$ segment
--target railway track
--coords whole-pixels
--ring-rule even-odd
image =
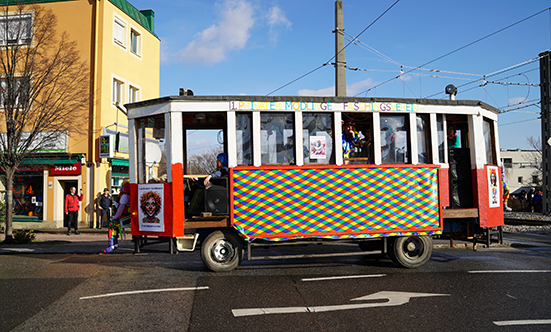
[[[525,219],[509,218],[505,217],[504,220],[505,225],[515,225],[536,226],[547,226],[551,225],[551,221],[547,220],[543,220]]]

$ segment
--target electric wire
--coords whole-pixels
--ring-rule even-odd
[[[476,40],[456,49],[436,58],[421,65],[405,73],[407,74],[427,65],[437,61],[459,51],[464,49],[499,33],[519,24],[536,16],[542,13],[551,9],[551,6],[545,9],[516,22],[496,31],[483,37]],[[362,91],[355,95],[356,96],[362,94],[366,94],[373,89],[392,81],[398,77],[393,77],[366,90]]]
[[[498,126],[503,126],[515,124],[520,123],[532,121],[541,119],[541,117],[536,117],[538,118],[534,118],[521,121],[509,122],[511,123],[498,124]]]
[[[337,54],[344,51],[352,42],[349,42],[348,44],[343,47],[340,51],[323,64],[305,74],[278,88],[274,90],[267,94],[267,96],[268,96],[297,81],[309,75],[327,65],[330,64],[331,61],[336,58]],[[389,11],[401,0],[397,0],[370,24],[355,37],[355,39],[359,37],[373,25]],[[335,31],[335,33],[340,33],[337,31]]]

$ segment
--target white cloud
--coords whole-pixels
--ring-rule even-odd
[[[365,90],[374,84],[371,78],[347,85],[347,96],[353,96]],[[302,89],[297,92],[299,96],[335,96],[335,85],[330,87],[324,88],[317,90],[306,89]]]
[[[516,105],[520,104],[525,101],[526,101],[526,98],[524,97],[516,97],[508,100],[508,105]]]
[[[208,65],[212,65],[221,62],[227,58],[227,54],[231,51],[240,50],[244,48],[251,35],[250,31],[254,24],[254,10],[251,4],[242,0],[226,0],[218,4],[220,7],[220,17],[219,22],[196,34],[195,38],[182,50],[176,55],[180,61],[202,63]]]
[[[279,34],[277,30],[281,26],[287,29],[291,28],[292,24],[286,17],[284,12],[278,7],[274,6],[269,9],[268,14],[268,20],[269,32],[270,38],[272,42],[276,42],[278,38]]]

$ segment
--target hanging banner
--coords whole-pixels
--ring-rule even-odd
[[[138,187],[138,195],[139,209],[138,213],[139,223],[139,231],[161,232],[165,231],[163,215],[164,209],[163,184],[140,184]]]

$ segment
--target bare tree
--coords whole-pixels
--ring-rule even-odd
[[[212,173],[216,168],[216,158],[218,154],[224,151],[220,148],[212,148],[205,153],[198,155],[190,156],[188,163],[188,171],[192,174],[203,174],[203,175]]]
[[[38,153],[58,144],[61,138],[69,134],[82,133],[87,127],[88,118],[87,105],[90,100],[89,82],[90,78],[88,67],[85,62],[81,61],[76,42],[70,40],[68,34],[64,32],[59,34],[56,30],[58,20],[52,10],[22,0],[3,3],[16,5],[4,5],[0,11],[0,153],[0,163],[6,177],[6,218],[5,241],[12,241],[12,232],[13,178],[16,170],[23,160],[36,157]]]
[[[523,157],[530,163],[530,167],[535,169],[531,174],[533,178],[537,176],[538,182],[534,183],[533,179],[529,180],[530,185],[541,186],[543,177],[542,168],[542,147],[540,138],[528,137],[527,141],[534,151],[533,153],[527,154]]]

